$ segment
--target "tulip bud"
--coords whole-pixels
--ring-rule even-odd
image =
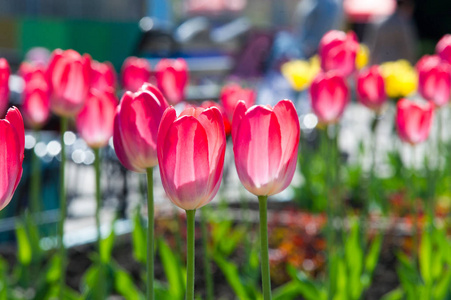
[[[184,110],[177,119],[175,108],[169,107],[164,113],[158,133],[158,160],[163,186],[170,200],[179,207],[186,210],[192,210],[197,209],[209,203],[218,192],[222,177],[226,143],[223,121],[220,111],[215,107],[206,109],[190,107]]]
[[[122,84],[124,89],[128,91],[135,92],[141,88],[144,83],[148,82],[151,74],[151,68],[150,64],[147,59],[142,58],[132,57],[128,57],[123,63],[121,72],[122,74]]]
[[[155,68],[157,85],[164,95],[170,104],[174,105],[179,103],[185,99],[185,89],[188,83],[188,67],[184,59],[179,58],[174,60],[167,59],[163,59],[159,61]]]
[[[91,83],[90,87],[99,91],[106,90],[114,90],[116,86],[116,73],[113,66],[109,62],[101,63],[97,61],[92,61],[91,66]]]
[[[27,125],[34,129],[38,129],[42,127],[47,121],[50,115],[50,102],[47,82],[39,75],[33,75],[31,80],[25,82],[25,87],[23,92],[23,96],[22,111],[24,120]]]
[[[448,103],[450,99],[451,85],[451,67],[447,62],[443,62],[438,56],[429,56],[425,55],[419,60],[416,66],[419,77],[418,79],[419,83],[419,91],[423,98],[434,103],[438,107],[442,106]]]
[[[0,211],[10,202],[19,183],[23,172],[22,165],[24,154],[24,147],[25,141],[23,120],[19,111],[17,108],[14,107],[9,109],[5,118],[0,120],[0,174],[2,174],[0,177]]]
[[[335,30],[331,30],[324,35],[321,40],[319,46],[319,53],[321,61],[321,66],[324,71],[329,71],[334,70],[342,76],[346,77],[350,75],[355,71],[356,65],[356,58],[359,46],[355,33],[351,32],[347,34],[344,32]]]
[[[441,59],[450,64],[451,64],[451,34],[445,34],[439,41],[436,46],[436,52],[439,56]]]
[[[420,143],[424,141],[428,138],[432,123],[434,112],[434,106],[432,102],[416,103],[404,98],[397,102],[396,122],[398,133],[401,140],[412,145]]]
[[[260,105],[247,109],[244,102],[240,101],[236,108],[232,125],[233,148],[236,167],[240,180],[247,190],[257,196],[269,196],[279,193],[288,187],[293,177],[296,167],[300,134],[300,127],[298,117],[293,103],[288,100],[282,100],[273,107]]]
[[[9,103],[9,78],[11,73],[10,68],[10,67],[7,60],[3,58],[0,58],[0,116],[4,116],[4,114]]]
[[[81,56],[78,52],[71,50],[62,51],[60,48],[53,52],[52,57],[47,70],[47,74],[52,94],[51,99],[51,108],[53,112],[60,116],[68,117],[75,116],[83,106],[89,90],[91,69],[90,64],[91,59],[88,54]]]
[[[371,68],[361,71],[358,76],[357,81],[357,88],[356,90],[358,99],[362,104],[371,109],[377,112],[379,112],[387,99],[385,91],[385,87],[384,80],[381,74],[381,72],[378,66],[372,66]]]
[[[311,106],[313,111],[316,115],[318,117],[319,123],[325,124],[329,124],[338,122],[342,115],[346,106],[349,101],[349,90],[344,78],[334,72],[328,72],[326,73],[320,73],[314,80],[310,88],[310,92]]]
[[[156,93],[152,93],[150,87],[145,86],[136,93],[128,92],[125,93],[117,109],[114,121],[114,128],[113,139],[115,151],[121,163],[128,169],[136,172],[145,173],[147,168],[155,167],[158,163],[157,152],[157,137],[158,129],[163,113],[168,106],[162,97]]]
[[[109,140],[113,134],[114,120],[116,108],[118,102],[113,92],[104,90],[102,91],[91,89],[84,107],[76,117],[76,124],[77,130],[81,137],[86,141],[87,145],[94,149],[98,149],[107,145]]]
[[[222,88],[220,94],[219,99],[225,111],[225,113],[230,123],[232,122],[235,109],[239,101],[242,100],[248,108],[254,105],[256,101],[256,94],[254,90],[250,89],[245,89],[236,84],[228,84]]]

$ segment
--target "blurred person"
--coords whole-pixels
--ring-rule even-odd
[[[368,45],[371,55],[371,64],[379,64],[388,61],[395,61],[401,59],[406,59],[412,64],[416,61],[417,55],[418,40],[416,30],[412,18],[414,10],[414,4],[412,0],[397,0],[397,6],[395,12],[390,16],[377,20],[370,26],[364,38],[364,42]]]

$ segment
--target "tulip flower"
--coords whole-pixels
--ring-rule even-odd
[[[267,214],[266,207],[267,197],[281,192],[291,183],[296,167],[300,134],[300,127],[298,117],[293,103],[288,100],[282,100],[273,107],[260,105],[247,109],[244,102],[240,101],[236,107],[232,124],[232,132],[233,148],[236,168],[241,182],[247,190],[259,197],[260,215],[260,226],[262,281],[264,299],[271,299],[271,294],[268,251]]]
[[[38,74],[41,73],[34,73],[34,75],[31,75],[29,81],[25,81],[25,87],[23,92],[23,96],[22,111],[24,120],[27,125],[36,130],[41,128],[47,121],[50,115],[50,106],[49,91],[48,85],[44,77]]]
[[[227,137],[231,132],[231,124],[227,117],[227,116],[223,107],[221,104],[213,101],[205,101],[201,103],[200,107],[203,108],[217,107],[221,113],[222,117],[223,117],[224,127],[226,135]]]
[[[386,62],[380,65],[385,83],[385,87],[387,96],[394,99],[405,97],[411,94],[416,91],[418,82],[417,74],[415,70],[408,61],[404,60],[399,60],[394,62]]]
[[[38,80],[45,84],[45,88],[47,89],[47,92],[49,92],[49,86],[47,78],[46,69],[45,65],[39,64],[34,64],[27,62],[23,62],[20,66],[18,71],[19,75],[24,79],[25,85],[29,82],[33,80]],[[43,87],[40,88],[43,89]]]
[[[0,178],[0,211],[10,202],[19,183],[23,172],[22,165],[24,154],[24,148],[25,140],[23,119],[18,109],[14,107],[8,110],[5,119],[0,119],[0,172],[2,175]]]
[[[369,108],[377,112],[379,112],[387,99],[385,91],[385,87],[384,80],[381,74],[381,72],[378,66],[372,66],[372,67],[362,71],[358,74],[356,91],[358,100],[364,105]]]
[[[338,122],[342,115],[346,106],[349,101],[349,90],[344,78],[334,72],[319,73],[312,83],[310,90],[311,108],[318,118],[319,122],[323,124],[330,124]]]
[[[51,108],[53,112],[60,116],[69,117],[75,116],[83,106],[89,90],[91,69],[90,64],[90,57],[86,54],[82,56],[77,52],[73,50],[62,51],[61,49],[57,49],[53,53],[47,71],[50,87],[52,93],[51,100]]]
[[[128,57],[123,63],[121,72],[122,74],[122,84],[124,89],[128,91],[135,92],[141,88],[144,83],[148,82],[151,75],[151,68],[150,64],[147,59],[134,57]]]
[[[350,75],[355,71],[356,65],[356,58],[359,47],[356,35],[352,32],[348,33],[336,30],[331,30],[324,35],[321,40],[319,46],[319,57],[320,55],[322,69],[325,71],[335,70],[341,75],[346,77]]]
[[[185,90],[188,83],[188,67],[185,60],[180,58],[173,60],[167,59],[163,59],[159,61],[155,68],[157,85],[164,95],[170,104],[174,105],[179,103],[185,99]]]
[[[250,89],[245,89],[236,84],[230,84],[223,87],[220,93],[219,99],[225,111],[225,113],[230,123],[232,122],[235,108],[240,100],[245,101],[246,107],[250,107],[254,105],[256,101],[256,94],[254,90]]]
[[[151,86],[147,86],[135,93],[126,92],[122,98],[121,102],[117,109],[114,124],[114,132],[113,136],[114,147],[117,155],[122,164],[128,169],[137,172],[142,173],[146,172],[146,169],[155,167],[158,163],[157,152],[157,137],[158,129],[164,111],[168,106],[164,99],[159,97],[161,94],[150,92]]]
[[[448,103],[450,99],[451,85],[451,67],[448,63],[444,62],[437,56],[428,56],[426,55],[419,60],[416,67],[419,75],[419,84],[418,89],[423,98],[434,103],[436,106],[440,107]]]
[[[397,103],[396,122],[398,133],[401,140],[412,145],[420,143],[424,141],[428,138],[431,127],[434,114],[434,104],[430,102],[421,103],[417,103],[404,98]]]
[[[223,120],[219,109],[215,107],[206,109],[190,107],[184,110],[178,118],[174,108],[170,107],[164,113],[158,133],[157,151],[160,170],[163,186],[170,200],[179,207],[186,210],[187,218],[187,278],[186,299],[194,300],[194,242],[195,210],[210,202],[218,191],[222,179],[226,142]]]
[[[116,107],[118,102],[115,95],[110,91],[102,91],[94,89],[91,89],[84,107],[79,113],[76,118],[76,122],[77,130],[80,135],[86,142],[89,147],[96,149],[106,146],[113,134],[114,116],[115,118]]]
[[[7,107],[8,107],[9,101],[9,81],[10,73],[11,73],[9,65],[6,59],[2,58],[0,58],[0,116],[3,116]]]
[[[114,90],[116,85],[116,73],[113,66],[109,62],[101,63],[97,61],[91,61],[91,82],[90,87],[99,90]]]
[[[320,66],[318,60],[319,59],[315,56],[308,61],[300,60],[296,60],[285,63],[281,66],[281,72],[284,77],[289,81],[292,87],[296,91],[301,91],[307,88],[311,83],[314,78],[320,70]]]
[[[441,59],[450,64],[451,64],[451,34],[445,34],[439,41],[436,46],[436,52],[439,56]]]

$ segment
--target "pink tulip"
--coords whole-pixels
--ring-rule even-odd
[[[151,75],[151,68],[150,64],[147,59],[134,57],[128,57],[123,63],[121,72],[122,74],[122,84],[124,89],[128,91],[135,92],[141,88],[144,83],[148,82]]]
[[[219,96],[220,102],[223,106],[227,117],[230,123],[232,123],[234,112],[237,105],[240,100],[244,101],[248,108],[254,105],[256,100],[256,94],[254,90],[250,89],[245,89],[236,84],[230,84],[223,87],[221,91]]]
[[[43,76],[34,74],[36,75],[32,75],[30,81],[25,81],[25,87],[23,92],[23,96],[22,111],[24,120],[26,124],[30,127],[34,129],[38,129],[42,127],[47,121],[49,117],[50,113],[50,102],[48,90],[49,90],[48,85]]]
[[[42,82],[43,84],[45,81],[45,87],[49,92],[49,89],[45,66],[41,64],[36,65],[28,62],[22,62],[19,68],[18,73],[23,79],[26,86],[27,82],[29,82],[36,79]]]
[[[437,56],[430,56],[426,55],[419,60],[416,67],[419,75],[419,91],[423,98],[434,103],[438,107],[442,106],[448,103],[450,99],[451,85],[451,67],[448,63],[444,62]]]
[[[371,68],[364,70],[358,74],[356,91],[357,93],[358,99],[362,104],[371,109],[377,112],[380,111],[387,98],[385,90],[385,83],[380,70],[378,66],[372,66]]]
[[[445,34],[440,40],[437,44],[436,47],[436,52],[442,60],[446,61],[447,63],[451,64],[451,35],[449,34]]]
[[[0,58],[0,116],[3,116],[9,103],[9,78],[11,73],[9,65],[7,60],[3,58]]]
[[[221,113],[221,114],[223,118],[225,132],[226,136],[230,135],[231,133],[231,124],[227,117],[224,109],[222,105],[216,102],[212,101],[205,101],[201,103],[200,107],[203,108],[217,107]]]
[[[2,174],[0,177],[0,211],[10,202],[19,183],[23,172],[22,165],[24,154],[24,145],[25,141],[24,132],[24,126],[22,116],[17,108],[14,107],[9,109],[5,119],[0,120],[0,174]]]
[[[116,153],[121,163],[128,169],[136,172],[145,173],[146,169],[154,167],[158,164],[157,151],[157,137],[158,129],[163,113],[168,106],[161,94],[151,92],[152,86],[144,85],[142,89],[135,93],[127,92],[123,96],[120,104],[117,109],[114,121],[114,127],[113,140]]]
[[[319,122],[323,124],[327,124],[336,123],[340,119],[349,100],[349,90],[345,80],[342,76],[338,75],[335,72],[319,73],[312,83],[310,89],[311,103],[312,109],[318,118]]]
[[[179,207],[186,210],[192,210],[200,208],[210,202],[216,194],[221,183],[226,143],[223,121],[220,111],[215,107],[206,109],[200,108],[186,108],[177,119],[175,108],[169,107],[164,113],[158,133],[158,160],[163,186],[170,200]]]
[[[109,140],[113,135],[114,119],[118,102],[115,94],[110,91],[102,91],[91,89],[84,107],[76,117],[76,124],[77,130],[81,137],[86,141],[87,145],[94,149],[98,149],[107,145]]]
[[[300,134],[300,126],[296,110],[292,102],[288,100],[282,100],[272,108],[268,105],[262,105],[254,106],[248,109],[243,101],[239,102],[236,108],[232,124],[232,132],[233,146],[236,168],[241,182],[248,191],[258,196],[269,196],[279,193],[288,187],[293,177],[296,167]]]
[[[399,136],[402,141],[409,143],[413,145],[423,142],[427,139],[431,128],[434,111],[434,104],[430,102],[421,103],[417,103],[404,98],[400,100],[397,104],[396,123]]]
[[[155,68],[157,85],[164,95],[170,104],[174,105],[179,103],[185,99],[185,89],[187,85],[188,81],[188,67],[185,60],[180,58],[173,60],[167,59],[163,59],[159,61]]]
[[[51,102],[51,110],[58,115],[66,117],[75,116],[83,106],[89,90],[91,69],[90,64],[90,57],[86,54],[82,56],[77,52],[73,50],[65,50],[58,49],[53,52],[47,71],[50,87],[52,93]]]
[[[114,90],[116,86],[116,73],[113,66],[109,62],[101,63],[97,61],[91,61],[91,88],[101,91],[102,90]]]
[[[359,46],[355,33],[351,32],[347,34],[344,32],[335,30],[331,30],[324,35],[321,40],[319,46],[319,54],[321,61],[321,66],[324,71],[336,70],[337,72],[346,77],[350,75],[355,71],[356,65],[355,61]]]

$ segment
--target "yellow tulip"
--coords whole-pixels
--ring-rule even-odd
[[[360,44],[359,47],[359,49],[356,56],[356,66],[358,70],[362,69],[364,67],[368,64],[369,60],[370,54],[369,48],[364,44]]]
[[[283,64],[281,68],[282,75],[289,81],[293,89],[297,91],[301,91],[305,89],[309,86],[313,79],[320,70],[320,65],[318,57],[311,57],[310,61],[300,60],[296,60],[288,62]]]
[[[387,95],[392,98],[398,98],[405,97],[411,94],[416,91],[418,82],[418,76],[414,68],[408,61],[404,60],[400,60],[392,62],[388,62],[381,64],[382,75],[383,75],[385,82],[385,87]]]

